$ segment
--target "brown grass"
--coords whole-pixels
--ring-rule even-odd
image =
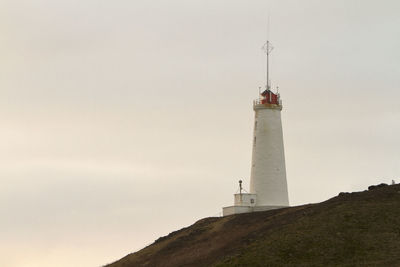
[[[200,220],[191,226],[172,233],[159,239],[151,245],[135,253],[131,254],[108,266],[111,267],[154,266],[306,266],[400,266],[400,185],[393,185],[362,192],[342,194],[325,202],[270,211],[229,216],[221,218],[208,218]]]

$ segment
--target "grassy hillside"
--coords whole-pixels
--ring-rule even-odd
[[[400,185],[378,187],[368,191],[353,193],[342,193],[336,197],[321,203],[248,214],[233,215],[221,218],[207,218],[199,221],[191,226],[172,233],[165,237],[160,238],[151,245],[135,253],[131,254],[108,266],[113,267],[148,266],[334,266],[400,266]]]

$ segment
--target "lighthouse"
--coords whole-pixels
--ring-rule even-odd
[[[223,207],[223,216],[234,214],[268,210],[285,207],[289,206],[285,161],[281,112],[283,107],[279,92],[274,92],[271,88],[269,77],[269,56],[272,50],[271,42],[267,41],[263,47],[267,57],[266,83],[265,90],[260,91],[258,98],[253,101],[253,108],[255,116],[254,123],[252,154],[250,185],[250,192],[242,192],[242,180],[239,181],[239,193],[234,194],[234,206]]]
[[[282,102],[278,93],[274,93],[268,87],[261,95],[260,99],[255,100],[253,106],[255,114],[253,141],[253,146],[250,185],[250,193],[257,195],[256,206],[281,207],[289,206],[286,173],[282,125],[281,118]]]

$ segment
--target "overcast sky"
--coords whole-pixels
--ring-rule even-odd
[[[271,62],[272,85],[279,86],[284,106],[282,113],[290,203],[294,205],[323,201],[343,191],[361,191],[371,184],[400,180],[400,15],[399,1],[311,0],[298,1],[176,0],[133,1],[73,0],[0,0],[0,267],[63,267],[98,266],[111,262],[152,242],[160,236],[189,225],[202,218],[219,215],[222,207],[232,205],[238,179],[243,179],[245,188],[249,186],[253,118],[252,101],[257,97],[258,87],[264,85],[265,57],[260,48],[266,40],[267,17],[270,13],[270,39],[274,46]]]

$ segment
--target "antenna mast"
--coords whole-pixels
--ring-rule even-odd
[[[270,88],[269,71],[269,55],[273,49],[273,47],[269,41],[269,20],[270,20],[268,15],[267,28],[267,39],[266,43],[262,46],[262,50],[266,53],[267,57],[266,75],[266,89],[269,90]]]

